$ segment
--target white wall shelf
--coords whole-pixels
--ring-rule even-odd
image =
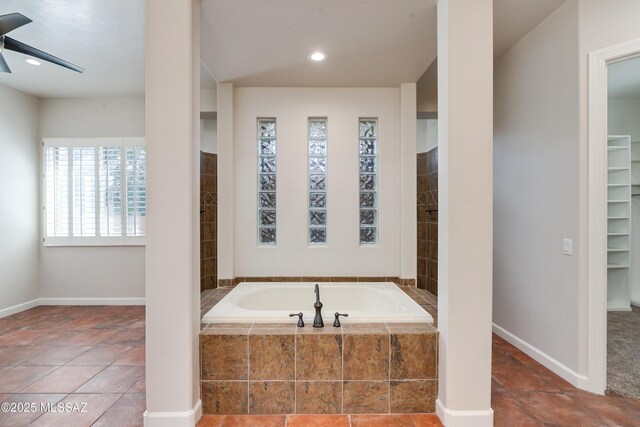
[[[632,182],[640,182],[640,175],[635,176],[631,168],[636,165],[640,168],[640,162],[631,162],[631,136],[609,136],[607,146],[608,144],[608,198],[607,205],[608,215],[607,219],[608,225],[607,237],[608,241],[607,250],[607,307],[609,311],[625,311],[630,309],[630,284],[631,270],[630,266],[631,256],[631,208]],[[636,192],[640,191],[637,187]]]

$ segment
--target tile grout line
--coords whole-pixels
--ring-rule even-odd
[[[250,333],[255,323],[252,323],[247,332],[247,336],[246,338],[247,342],[246,346],[247,368],[247,414],[251,414],[250,401],[250,382],[251,378],[250,373],[251,372],[250,367]]]

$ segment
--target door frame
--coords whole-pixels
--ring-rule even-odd
[[[587,389],[594,393],[603,394],[606,389],[607,342],[607,187],[607,138],[607,65],[640,56],[640,39],[636,39],[590,52],[588,56],[588,269],[588,380]]]

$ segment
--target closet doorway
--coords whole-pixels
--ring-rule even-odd
[[[640,400],[640,56],[609,64],[607,68],[607,252],[607,364],[606,391],[631,398]]]

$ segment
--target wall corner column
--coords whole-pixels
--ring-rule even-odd
[[[200,305],[199,296],[199,157],[199,0],[146,0],[146,94],[147,186],[146,307],[146,409],[144,416],[145,427],[190,427],[195,425],[201,414],[199,394],[199,364],[198,341]],[[166,37],[166,28],[171,28],[171,37]],[[167,61],[167,52],[171,52],[171,60]]]
[[[235,194],[234,145],[234,87],[232,83],[219,83],[217,93],[217,105],[218,111],[217,115],[218,181],[218,210],[217,227],[218,281],[233,279],[235,272],[235,237]]]
[[[417,100],[416,83],[403,83],[400,87],[400,131],[401,153],[401,237],[400,264],[400,278],[416,280],[417,270],[417,213],[416,190],[417,184],[416,180],[417,174],[416,158],[417,106]]]
[[[491,406],[492,263],[493,257],[493,0],[438,0],[438,59],[439,169],[439,268],[438,328],[440,332],[439,357],[439,397],[436,404],[437,413],[446,426],[493,426],[493,413]]]

